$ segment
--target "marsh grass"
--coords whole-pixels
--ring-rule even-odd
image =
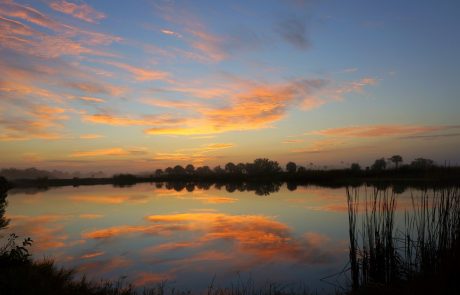
[[[414,290],[414,284],[419,287],[429,283],[438,285],[438,291],[445,290],[444,294],[453,294],[451,290],[459,290],[456,274],[459,266],[460,238],[460,193],[458,187],[440,189],[426,190],[411,195],[412,207],[404,211],[404,221],[400,229],[395,229],[395,214],[397,206],[397,196],[394,191],[374,189],[370,191],[353,188],[347,188],[347,196],[349,220],[350,258],[351,283],[353,292],[362,293],[362,290],[378,287],[384,287],[388,292],[383,294],[391,294],[399,292],[409,286]],[[427,294],[422,289],[421,294]]]

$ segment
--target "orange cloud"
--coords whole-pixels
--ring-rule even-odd
[[[40,252],[45,251],[51,248],[60,248],[65,247],[68,243],[68,236],[65,231],[63,223],[67,217],[62,215],[40,215],[36,216],[8,216],[12,221],[9,230],[20,236],[29,236],[33,237],[34,242],[32,246],[34,252],[36,251]]]
[[[127,64],[119,62],[109,61],[103,61],[103,63],[117,67],[129,72],[134,75],[136,80],[140,81],[163,80],[167,79],[169,77],[169,73],[160,71],[156,71],[143,68],[137,67]]]
[[[83,96],[79,98],[81,99],[81,100],[89,102],[102,103],[106,101],[104,99],[93,97]]]
[[[85,238],[103,239],[115,237],[121,235],[140,233],[155,235],[168,235],[183,231],[202,232],[202,236],[190,242],[180,242],[176,244],[169,243],[163,246],[158,246],[145,250],[150,253],[168,251],[186,246],[204,247],[215,241],[231,241],[235,248],[236,255],[246,254],[262,260],[271,259],[289,259],[301,262],[320,263],[330,259],[328,254],[320,250],[328,239],[318,234],[311,233],[298,240],[292,237],[289,227],[265,216],[249,215],[230,215],[219,213],[200,213],[188,213],[165,215],[154,215],[146,218],[154,224],[141,226],[120,226],[84,233]],[[231,256],[211,255],[212,253],[203,252],[189,259],[193,261],[204,260],[231,259]]]
[[[108,149],[100,149],[88,151],[80,151],[74,152],[69,156],[74,157],[88,157],[109,156],[122,156],[133,155],[146,154],[146,149],[144,148],[135,148],[131,149],[117,148],[110,148]]]
[[[68,115],[65,115],[66,110],[62,108],[45,105],[25,105],[28,106],[21,110],[21,118],[18,114],[4,113],[4,118],[0,119],[0,130],[2,130],[2,135],[0,136],[0,140],[5,141],[40,139],[57,139],[63,137],[56,130],[62,127],[61,122],[68,119]]]
[[[102,124],[117,126],[134,126],[173,125],[177,125],[183,123],[187,119],[174,118],[168,115],[150,116],[145,116],[142,118],[133,118],[122,116],[118,116],[107,114],[95,114],[91,115],[85,114],[83,116],[83,120],[88,122]]]
[[[80,259],[89,259],[101,256],[105,254],[105,252],[101,251],[97,252],[93,252],[85,254],[80,257]]]
[[[230,143],[216,143],[214,144],[210,144],[205,146],[205,149],[210,151],[215,150],[225,149],[230,148],[234,146],[234,144]]]
[[[107,94],[113,96],[119,96],[123,94],[126,90],[124,87],[115,86],[107,83],[93,82],[72,82],[70,83],[66,83],[65,87],[66,86],[78,90],[85,93],[96,94]]]
[[[81,139],[96,139],[104,137],[102,136],[104,135],[96,134],[83,134],[78,137]]]
[[[385,137],[406,135],[410,135],[420,133],[430,132],[442,130],[446,128],[445,126],[429,126],[407,125],[398,125],[379,125],[359,126],[355,126],[335,128],[321,130],[310,132],[313,134],[328,136],[355,137],[359,138],[376,137]]]
[[[79,196],[74,196],[69,199],[75,202],[85,202],[99,204],[107,204],[114,205],[121,204],[126,202],[139,203],[145,203],[148,201],[148,197],[144,196],[116,195],[106,195],[108,196],[100,195],[81,195]],[[103,216],[97,215],[82,215],[88,219],[98,218]],[[84,217],[79,216],[82,218]]]
[[[55,10],[63,13],[71,15],[76,18],[92,23],[97,23],[97,21],[102,19],[107,16],[103,13],[99,12],[90,6],[84,3],[80,4],[80,5],[62,0],[57,0],[59,1],[54,1],[50,3],[50,7]]]

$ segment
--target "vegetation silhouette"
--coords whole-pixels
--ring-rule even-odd
[[[364,184],[379,185],[377,184],[406,182],[421,185],[460,184],[460,166],[439,166],[432,160],[418,157],[408,164],[403,164],[402,156],[394,155],[387,160],[383,157],[378,159],[369,167],[362,169],[359,163],[352,163],[349,168],[337,169],[313,169],[311,164],[308,169],[293,162],[288,162],[284,171],[278,162],[263,158],[257,159],[250,163],[228,163],[223,166],[217,166],[213,168],[206,166],[196,167],[190,163],[184,167],[177,165],[163,169],[157,169],[152,173],[145,173],[141,175],[127,174],[117,174],[110,178],[84,178],[74,177],[69,179],[42,177],[31,179],[9,179],[15,188],[22,188],[33,187],[44,188],[58,186],[102,185],[107,184],[123,187],[145,182],[225,183],[273,183],[284,182],[295,183],[304,185],[309,184],[331,187],[358,186]],[[394,165],[387,165],[388,161]],[[290,185],[291,190],[294,185]]]
[[[460,191],[458,186],[442,189],[424,190],[418,196],[412,195],[412,210],[406,211],[403,229],[395,229],[395,212],[397,208],[397,200],[395,191],[373,189],[370,194],[366,191],[360,196],[362,192],[358,189],[352,188],[347,189],[347,193],[349,224],[349,248],[352,294],[373,294],[377,292],[381,294],[459,294],[460,288],[458,281],[458,266],[460,262]]]

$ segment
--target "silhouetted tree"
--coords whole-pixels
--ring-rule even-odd
[[[162,169],[156,169],[155,172],[155,176],[158,177],[159,177],[163,176],[164,173]]]
[[[395,168],[398,169],[399,167],[399,163],[402,163],[403,161],[403,160],[402,156],[398,155],[394,155],[388,159],[395,164]]]
[[[386,167],[386,162],[384,158],[379,158],[381,159],[376,159],[374,163],[371,167],[372,170],[379,171],[384,170]]]
[[[186,173],[189,175],[193,175],[195,171],[195,167],[191,164],[188,164],[185,168]]]
[[[243,163],[238,163],[236,166],[236,170],[238,174],[245,174],[247,173],[246,169],[246,165]]]
[[[172,175],[173,173],[173,168],[169,167],[168,167],[165,169],[165,173],[168,175]]]
[[[222,169],[223,168],[219,165],[215,167],[214,168],[213,170],[216,175],[221,175],[225,173],[225,171],[226,170]]]
[[[297,165],[293,162],[288,162],[286,165],[286,171],[289,173],[295,173],[297,170]]]
[[[434,161],[430,159],[422,158],[416,158],[411,162],[410,166],[417,169],[426,169],[434,167]]]
[[[225,171],[230,174],[236,174],[237,172],[237,167],[234,163],[230,162],[225,165]]]
[[[180,165],[176,165],[173,169],[173,174],[176,175],[184,175],[185,173],[185,169]]]
[[[359,171],[361,170],[361,166],[357,163],[352,163],[350,167],[351,171],[355,171],[353,172]]]
[[[195,188],[195,184],[193,183],[189,183],[191,182],[187,183],[185,187],[188,192],[193,192]]]
[[[205,176],[213,174],[212,173],[212,171],[209,166],[201,166],[203,167],[198,167],[196,170],[196,174],[201,176]]]
[[[8,182],[4,177],[0,177],[0,230],[5,227],[9,224],[9,220],[4,217],[5,212],[7,204],[6,199],[7,195],[7,191],[10,187],[9,183]]]
[[[265,175],[277,173],[281,171],[281,167],[279,166],[278,162],[269,160],[269,159],[264,158],[260,158],[255,160],[253,161],[255,162],[246,165],[246,169],[248,173],[248,174],[255,175],[261,175],[265,174]]]
[[[300,165],[297,169],[297,172],[301,174],[306,172],[307,170],[305,167],[301,166]]]
[[[290,191],[295,191],[297,188],[297,183],[295,182],[287,182],[287,189]]]

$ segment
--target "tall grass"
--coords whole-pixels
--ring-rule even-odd
[[[371,286],[392,286],[406,284],[411,281],[422,279],[426,281],[442,279],[443,284],[447,284],[448,289],[453,286],[458,289],[455,279],[451,279],[452,274],[458,271],[460,244],[460,191],[457,187],[439,189],[425,190],[411,195],[411,207],[404,212],[404,221],[401,228],[395,229],[395,214],[397,207],[397,196],[394,191],[373,189],[370,193],[367,189],[347,188],[350,248],[349,250],[352,290],[356,291]]]

